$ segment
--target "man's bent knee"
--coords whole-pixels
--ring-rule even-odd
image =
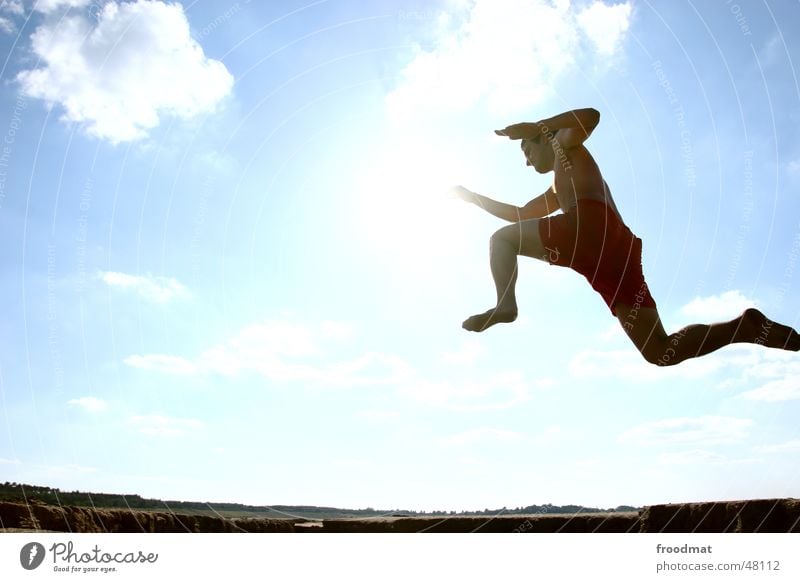
[[[490,241],[493,244],[498,241],[508,243],[518,242],[520,238],[520,233],[518,228],[515,228],[515,225],[509,225],[499,229],[492,234]]]
[[[651,364],[661,367],[673,366],[681,362],[682,360],[674,348],[665,344],[662,345],[658,344],[650,344],[641,349],[640,352],[646,361]]]
[[[539,237],[538,224],[538,220],[527,220],[500,228],[491,236],[490,245],[509,245],[519,255],[536,258],[542,258],[545,253]]]

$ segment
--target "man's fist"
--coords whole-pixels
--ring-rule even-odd
[[[462,186],[454,186],[449,189],[448,192],[449,197],[463,200],[467,202],[475,203],[477,199],[475,193],[467,189]]]

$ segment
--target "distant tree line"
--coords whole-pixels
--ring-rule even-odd
[[[74,491],[63,491],[57,488],[31,485],[13,482],[5,482],[0,485],[0,501],[25,502],[41,502],[54,505],[90,507],[108,509],[131,509],[151,511],[176,511],[185,512],[214,510],[220,512],[236,512],[259,513],[266,517],[282,517],[295,516],[316,519],[339,517],[364,517],[394,515],[411,516],[467,516],[529,514],[568,514],[598,512],[621,512],[636,511],[640,508],[628,506],[605,509],[575,505],[556,506],[551,504],[535,505],[514,508],[488,509],[481,511],[448,511],[378,510],[370,507],[363,509],[345,509],[328,507],[279,505],[257,506],[233,503],[218,503],[183,501],[168,501],[144,498],[135,494],[115,494]]]

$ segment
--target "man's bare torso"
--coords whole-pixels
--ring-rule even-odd
[[[568,212],[574,210],[579,199],[590,199],[604,202],[612,208],[622,222],[620,214],[612,198],[610,189],[604,180],[596,162],[586,147],[582,145],[578,147],[556,151],[556,157],[554,165],[554,179],[553,188],[563,211]]]

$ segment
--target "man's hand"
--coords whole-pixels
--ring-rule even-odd
[[[565,148],[574,147],[580,145],[587,139],[599,122],[601,113],[592,108],[585,108],[568,111],[552,117],[534,122],[525,122],[510,125],[503,129],[494,131],[497,135],[506,136],[513,140],[520,139],[534,139],[543,135],[552,141],[557,132],[560,145]]]
[[[485,211],[497,217],[510,222],[516,222],[520,220],[520,208],[516,206],[496,201],[488,197],[471,191],[461,186],[454,186],[447,191],[451,198],[457,198],[473,204]]]
[[[464,187],[459,185],[452,187],[448,190],[448,197],[460,199],[474,204],[477,203],[477,194],[469,190]]]
[[[523,122],[510,125],[501,130],[494,130],[497,135],[508,137],[513,140],[522,139],[533,139],[539,136],[544,132],[540,122]]]

